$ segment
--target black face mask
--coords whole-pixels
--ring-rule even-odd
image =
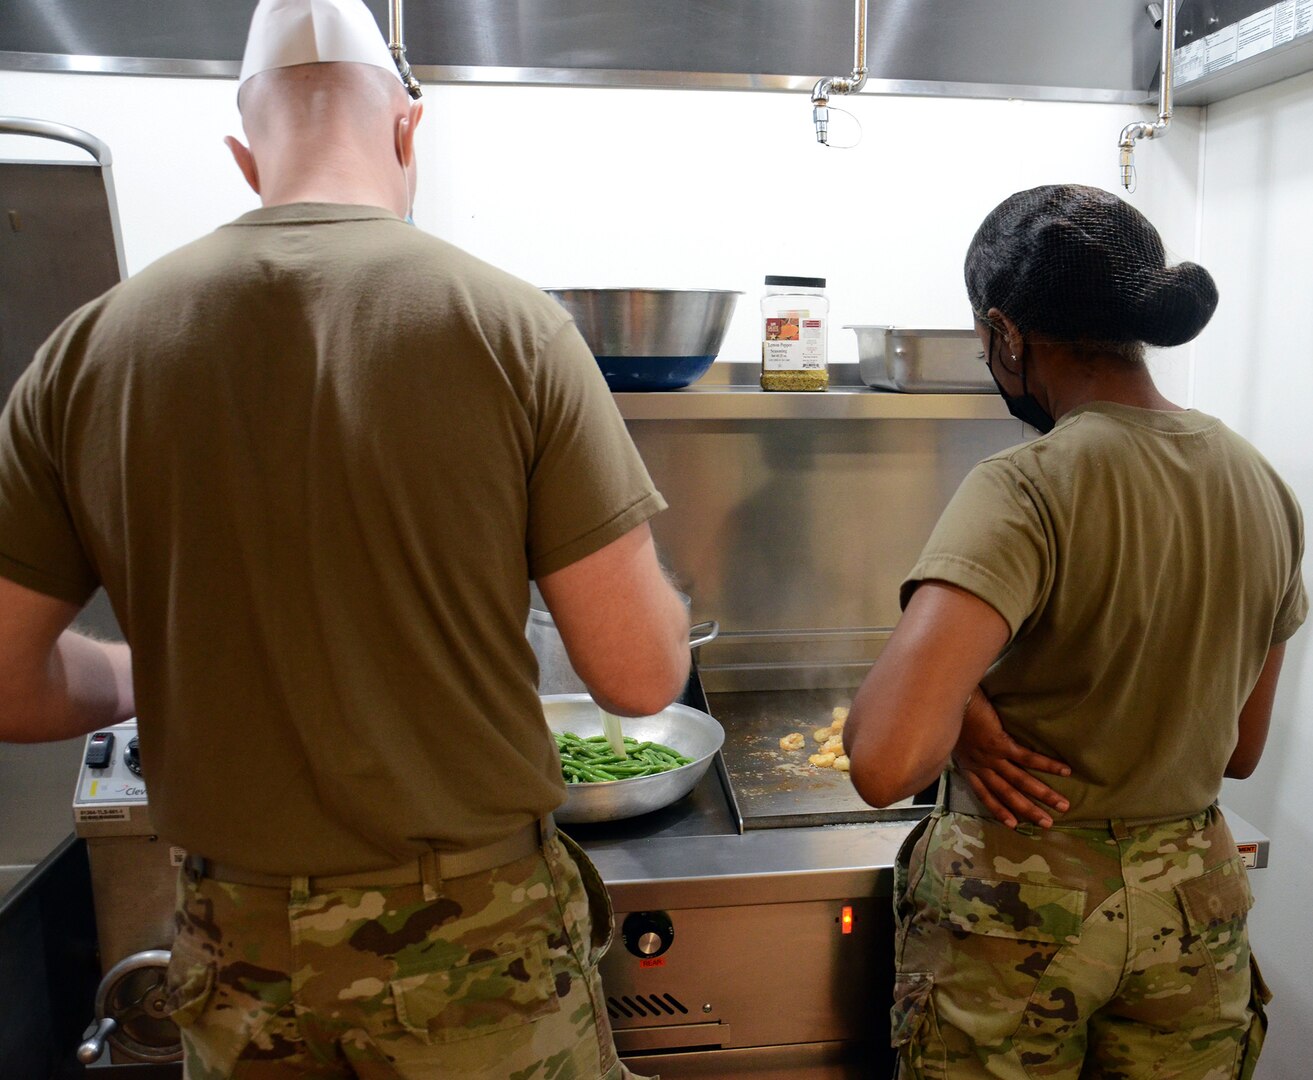
[[[1055,425],[1054,419],[1027,389],[1024,357],[1021,362],[1022,395],[1011,396],[1005,391],[992,368],[994,331],[991,326],[987,362],[990,373],[1009,412],[1012,416],[1034,428],[1042,434],[1048,433]]]

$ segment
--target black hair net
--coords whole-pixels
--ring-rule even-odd
[[[988,214],[970,243],[964,270],[970,305],[981,318],[993,307],[1010,317],[1022,333],[1039,332],[1059,341],[1137,342],[1170,347],[1191,340],[1206,326],[1216,307],[1219,295],[1212,277],[1203,267],[1186,261],[1169,267],[1160,235],[1143,214],[1111,192],[1079,185],[1049,185],[1015,193]]]

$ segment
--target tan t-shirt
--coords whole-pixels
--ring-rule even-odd
[[[343,873],[400,862],[432,840],[446,850],[489,843],[560,805],[565,793],[537,694],[535,660],[524,636],[529,582],[601,548],[663,508],[592,357],[567,314],[540,291],[373,207],[304,204],[258,210],[163,259],[72,315],[53,335],[17,386],[0,422],[0,574],[49,595],[80,603],[102,582],[132,649],[143,761],[155,824],[170,841],[213,859],[273,873]]]
[[[1197,412],[1152,411],[1095,402],[1074,410],[1046,436],[994,456],[975,467],[953,497],[901,591],[904,605],[918,583],[934,578],[956,584],[986,601],[1006,619],[1014,637],[982,682],[1009,732],[1026,745],[1069,762],[1072,778],[1043,778],[1072,801],[1064,821],[1191,814],[1215,801],[1237,734],[1238,714],[1254,686],[1271,646],[1290,638],[1308,613],[1300,566],[1304,547],[1301,512],[1291,491],[1256,449],[1215,419]]]

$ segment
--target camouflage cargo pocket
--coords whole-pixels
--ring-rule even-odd
[[[945,878],[942,908],[944,921],[950,926],[971,933],[1020,941],[1062,945],[1077,944],[1081,938],[1086,896],[1085,890],[1023,882],[958,876]]]
[[[1248,912],[1252,906],[1253,899],[1242,859],[1237,856],[1198,877],[1176,884],[1175,890],[1191,931],[1203,941],[1219,973],[1228,973],[1245,970],[1249,964],[1249,953],[1246,929]]]
[[[1268,1025],[1266,1006],[1272,999],[1272,995],[1263,979],[1257,963],[1251,954],[1250,960],[1251,990],[1250,1008],[1252,1014],[1241,1058],[1240,1067],[1237,1074],[1238,1080],[1252,1080],[1263,1045]]]
[[[167,994],[165,1006],[171,1020],[180,1028],[191,1027],[201,1015],[214,990],[216,975],[214,962],[203,959],[192,961],[187,957],[182,949],[175,948],[171,955],[166,980]]]
[[[890,1014],[891,1032],[891,1045],[899,1052],[899,1080],[926,1080],[930,1076],[939,1076],[938,1071],[927,1071],[927,1063],[937,1056],[931,1045],[935,1035],[934,1028],[932,995],[934,979],[933,974],[926,972],[899,972],[896,976],[893,995],[894,1001]]]
[[[444,1043],[502,1031],[526,1024],[558,1011],[560,1006],[545,944],[539,943],[518,952],[477,960],[442,970],[394,978],[390,983],[398,1019],[406,1031],[428,1043]]]
[[[614,929],[614,915],[609,893],[595,866],[584,851],[571,837],[558,830],[556,838],[574,862],[586,896],[589,924],[589,944],[580,959],[586,971],[595,969],[612,944]],[[552,858],[554,854],[549,846],[547,851],[548,859]],[[573,892],[567,888],[567,894]]]
[[[912,864],[914,860],[915,849],[937,818],[938,814],[929,814],[914,825],[900,846],[894,862],[894,881],[893,902],[896,927],[900,929],[906,926],[914,907],[911,885]],[[924,871],[925,861],[923,849],[920,858],[915,860],[920,871]]]
[[[216,960],[197,948],[185,932],[181,932],[175,941],[167,971],[165,1008],[176,1027],[194,1074],[227,1076],[248,1046],[260,1035],[276,1011],[274,1006],[251,993],[241,979],[224,979],[225,972]]]

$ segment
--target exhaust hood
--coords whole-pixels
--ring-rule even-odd
[[[1206,105],[1313,69],[1313,0],[1188,0],[1180,5],[1175,35],[1175,95],[1178,105]]]
[[[810,91],[818,77],[849,68],[853,44],[853,0],[408,0],[405,11],[406,54],[420,81],[519,83]],[[863,92],[1127,103],[1151,102],[1158,64],[1159,35],[1140,0],[869,0],[869,77]],[[235,77],[254,1],[172,0],[165,19],[156,0],[5,0],[6,16],[0,23],[0,69]],[[388,26],[388,0],[366,0],[383,30]]]
[[[794,91],[809,92],[820,77],[849,69],[853,44],[853,0],[409,0],[404,13],[407,55],[420,81]],[[1156,98],[1161,35],[1154,25],[1163,5],[1137,0],[869,0],[867,93],[1151,104]],[[0,70],[72,71],[235,78],[254,0],[171,0],[162,18],[159,0],[6,0],[0,24]],[[1313,68],[1313,0],[1177,0],[1175,101],[1198,106]],[[365,0],[386,33],[390,0]]]

